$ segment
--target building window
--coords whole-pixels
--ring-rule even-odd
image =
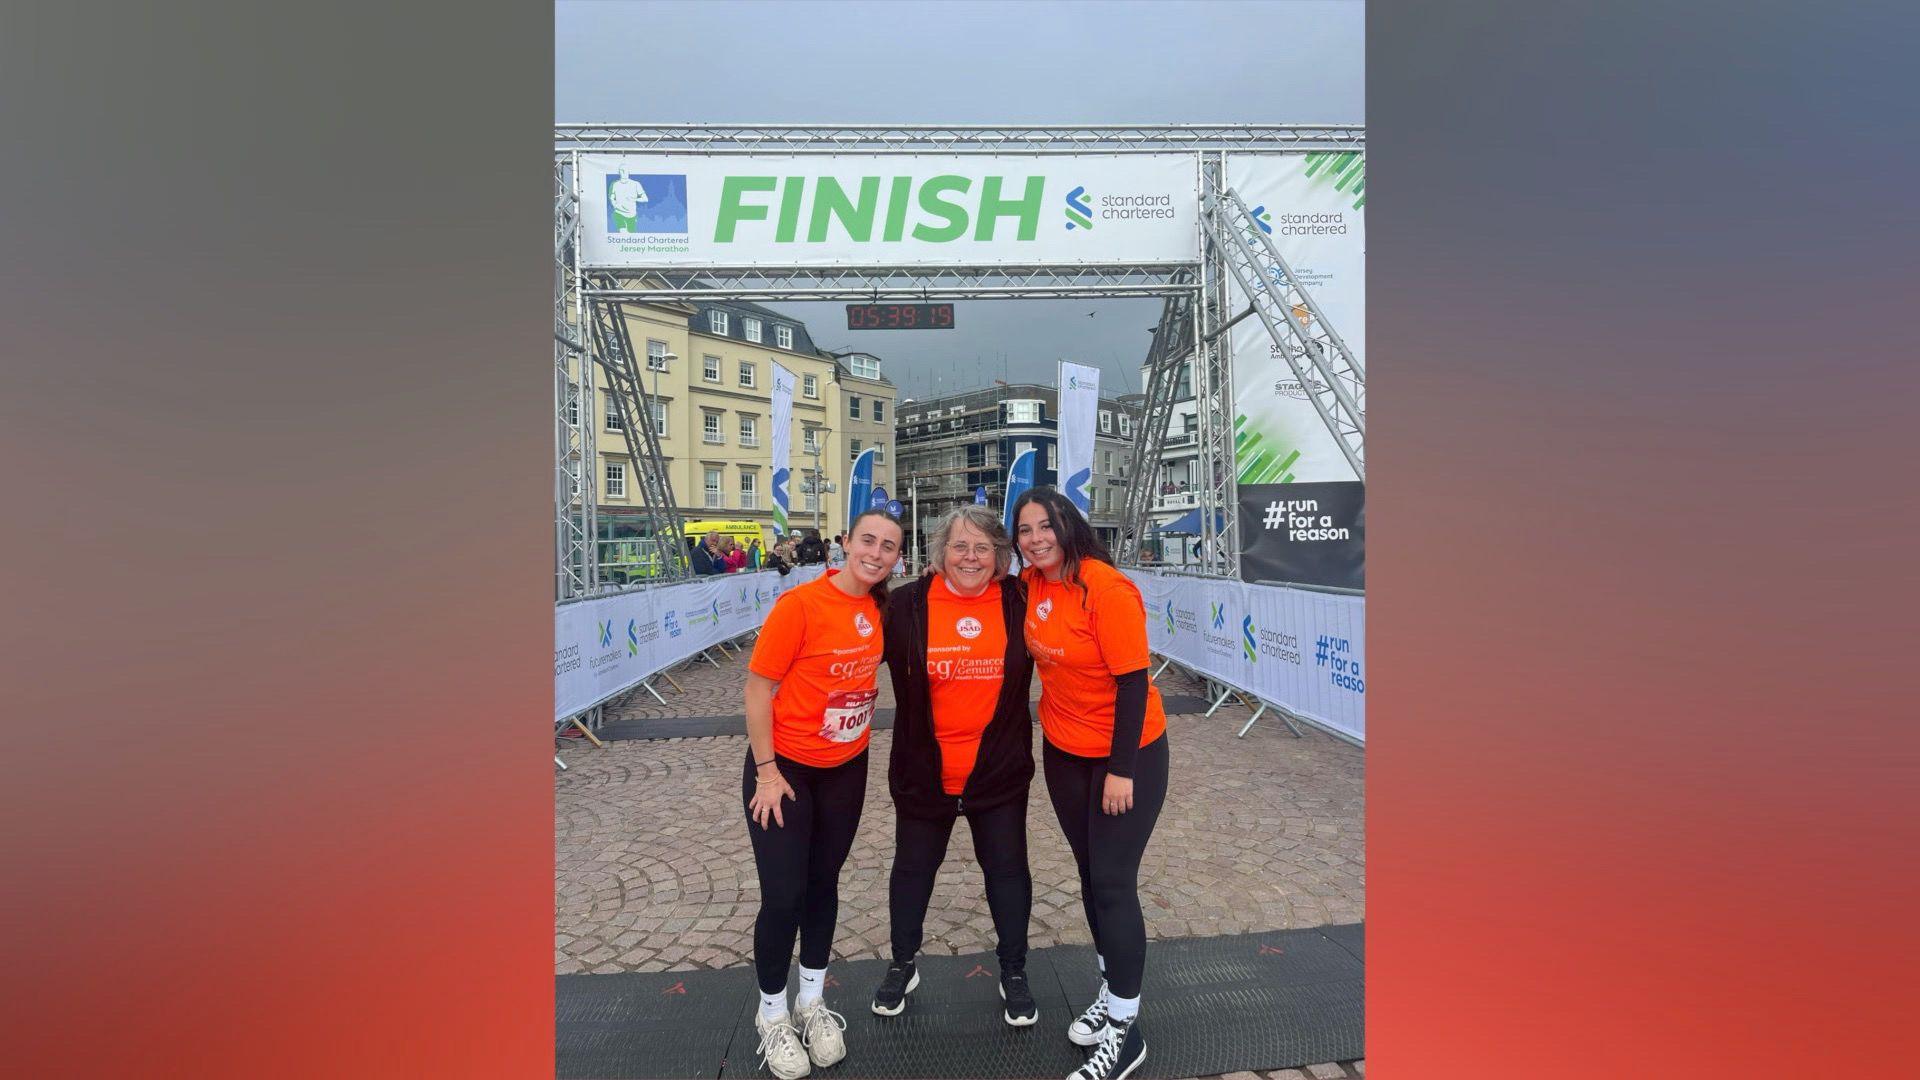
[[[874,446],[875,452],[875,460],[876,464],[884,464],[886,460],[886,452],[884,443],[876,442]]]
[[[757,318],[743,316],[743,332],[745,337],[749,342],[762,343],[762,322]]]
[[[849,417],[856,420],[860,419],[861,413],[861,399],[856,395],[849,395],[848,399],[849,409]]]
[[[1109,434],[1112,430],[1112,412],[1105,410],[1101,410],[1098,415],[1099,421],[1099,431],[1104,434]]]
[[[704,471],[704,495],[706,508],[720,508],[724,506],[722,487],[723,478],[723,472],[721,468],[707,467]]]
[[[624,431],[620,421],[616,403],[612,391],[604,393],[603,420],[603,430],[614,433],[619,433]]]
[[[880,399],[875,399],[872,403],[871,413],[873,421],[882,423],[885,421],[884,410],[884,401]]]
[[[814,452],[817,448],[819,428],[807,427],[803,429],[803,447],[805,452],[810,453]]]
[[[710,309],[708,313],[709,328],[712,333],[724,336],[728,334],[729,328],[729,316],[725,311]]]
[[[566,470],[569,480],[569,494],[571,498],[578,498],[580,491],[579,481],[580,467],[580,461],[576,458],[570,458],[565,461]]]
[[[717,384],[722,381],[722,364],[720,356],[707,355],[703,357],[703,380]]]
[[[1175,400],[1183,400],[1193,397],[1192,380],[1192,364],[1184,363],[1180,366],[1177,382]]]
[[[852,372],[856,376],[869,379],[877,380],[881,377],[880,363],[876,358],[857,354],[849,358]]]
[[[1046,447],[1045,462],[1045,467],[1051,470],[1057,469],[1056,458],[1056,443],[1049,442]]]
[[[775,329],[776,343],[780,348],[789,350],[793,349],[793,331],[791,326],[783,324],[776,324]]]
[[[802,382],[802,393],[806,399],[818,399],[818,384],[817,377],[813,374],[804,374]]]
[[[610,461],[605,464],[606,496],[610,498],[626,498],[626,467],[624,463]]]
[[[724,444],[722,428],[722,414],[714,411],[703,411],[703,443],[719,445]]]
[[[739,429],[740,443],[742,447],[753,448],[758,446],[757,429],[757,420],[754,416],[742,414],[739,418]]]
[[[653,426],[657,438],[664,438],[668,436],[667,411],[665,403],[657,399],[652,399],[649,403]]]
[[[858,439],[852,439],[850,442],[850,460],[857,460],[862,452],[862,442]]]
[[[1103,474],[1111,475],[1114,471],[1113,458],[1113,452],[1109,450],[1102,450],[1102,470]]]
[[[811,512],[818,509],[818,496],[811,484],[803,486],[803,510]]]
[[[570,427],[577,427],[580,421],[579,414],[579,400],[578,395],[570,390],[565,398],[566,422]]]
[[[948,425],[951,430],[959,430],[963,425],[963,420],[960,418],[955,418],[950,420]]]
[[[1131,422],[1129,414],[1121,413],[1118,419],[1120,435],[1124,438],[1131,438]]]
[[[740,508],[750,510],[757,509],[757,472],[742,469],[740,476]]]
[[[749,361],[743,361],[739,362],[738,382],[740,387],[753,388],[756,384],[756,378],[755,365]]]
[[[1036,400],[1011,400],[1006,403],[1008,423],[1029,424],[1039,423],[1041,402]]]
[[[668,362],[666,358],[667,346],[666,342],[649,339],[647,343],[647,367],[649,371],[663,372],[668,370]]]

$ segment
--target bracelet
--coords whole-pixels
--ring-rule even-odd
[[[767,765],[774,764],[777,759],[769,759],[766,761],[755,761],[755,768],[765,767]]]

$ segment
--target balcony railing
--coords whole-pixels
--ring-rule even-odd
[[[1154,512],[1194,508],[1199,505],[1199,491],[1190,490],[1185,492],[1163,493],[1156,494],[1153,506]]]
[[[741,434],[739,441],[739,446],[746,448],[756,448],[760,445],[760,441],[756,435]]]

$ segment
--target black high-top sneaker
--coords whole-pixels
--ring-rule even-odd
[[[1145,1060],[1146,1046],[1136,1018],[1132,1021],[1116,1021],[1109,1017],[1107,1026],[1089,1059],[1066,1080],[1123,1080]]]
[[[1000,979],[1000,993],[1006,1005],[1003,1017],[1008,1025],[1019,1027],[1029,1026],[1038,1022],[1037,1006],[1031,992],[1024,970],[1003,970]]]
[[[919,979],[914,961],[896,962],[890,963],[882,983],[875,993],[871,1008],[873,1013],[884,1016],[898,1015],[904,1010],[907,995],[918,986]]]

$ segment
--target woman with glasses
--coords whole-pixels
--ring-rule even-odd
[[[1002,524],[986,507],[967,504],[942,516],[932,527],[929,548],[934,573],[895,589],[889,601],[885,653],[897,705],[888,780],[896,811],[896,847],[889,885],[892,961],[873,999],[872,1012],[884,1016],[899,1015],[920,979],[915,965],[934,883],[958,817],[967,817],[995,929],[1004,1022],[1017,1027],[1036,1023],[1037,1010],[1024,968],[1032,890],[1027,858],[1026,810],[1033,765],[1028,701],[1032,670],[1020,627],[1027,603],[1019,580],[1007,576],[1013,549]]]

